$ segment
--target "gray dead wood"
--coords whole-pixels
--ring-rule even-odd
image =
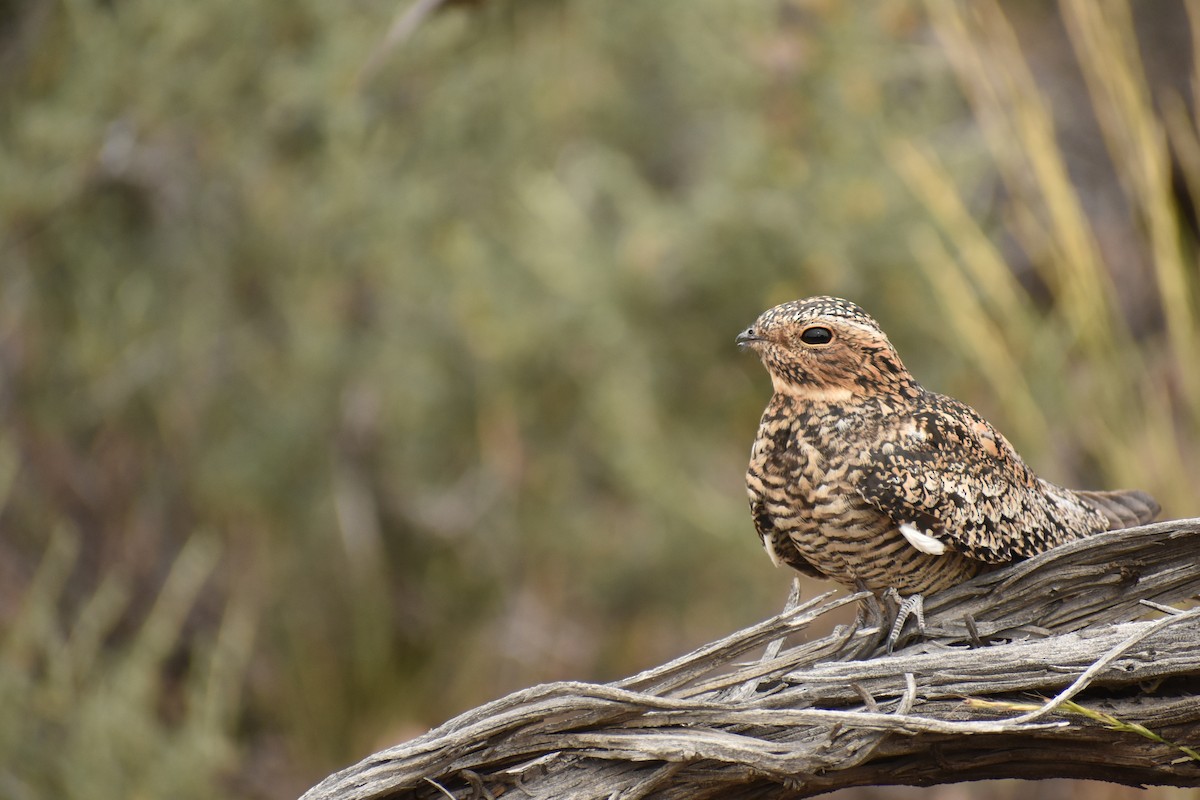
[[[1133,785],[1200,786],[1200,608],[1178,609],[1200,595],[1200,519],[1163,523],[1090,537],[926,599],[926,636],[909,636],[907,646],[887,655],[879,627],[839,629],[831,636],[805,642],[799,634],[822,614],[865,597],[818,598],[668,663],[609,685],[566,682],[536,686],[469,711],[417,738],[385,750],[320,782],[302,800],[366,800],[370,798],[802,798],[848,786],[898,784],[923,785],[992,778],[1092,778]]]

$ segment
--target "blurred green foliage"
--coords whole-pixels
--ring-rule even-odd
[[[1119,351],[1075,350],[1053,286],[1013,284],[1017,306],[997,305],[979,281],[939,294],[937,269],[917,269],[935,228],[953,247],[978,232],[948,221],[911,169],[893,169],[905,142],[932,149],[950,178],[938,197],[979,192],[992,168],[923,7],[907,0],[880,3],[548,0],[499,0],[436,12],[370,73],[364,71],[396,9],[387,4],[191,2],[30,2],[0,8],[0,451],[1,496],[0,691],[25,711],[0,720],[0,791],[33,797],[213,796],[288,797],[333,768],[505,691],[552,678],[608,679],[657,662],[776,610],[789,588],[759,553],[744,503],[741,472],[768,385],[761,370],[731,339],[767,305],[820,292],[849,295],[877,314],[920,379],[979,405],[1053,478],[1106,484],[1119,477],[1171,498],[1185,498],[1185,479],[1162,468],[1143,481],[1122,465],[1144,428],[1107,429],[1074,389],[1110,369],[1135,369],[1156,328]],[[943,314],[981,299],[993,312],[1018,307],[1026,330],[962,331]],[[978,342],[1007,354],[1033,400],[1005,402]],[[1195,408],[1182,408],[1169,421],[1190,438],[1158,444],[1162,459],[1195,448]],[[1020,422],[1023,409],[1043,407],[1047,426],[1070,419],[1072,436],[1044,438]],[[1061,380],[1070,359],[1081,384]]]
[[[222,624],[188,644],[180,640],[183,621],[217,560],[213,542],[195,537],[185,545],[160,593],[121,649],[105,646],[126,615],[143,615],[131,607],[132,595],[121,581],[108,575],[78,606],[78,612],[66,626],[54,614],[78,556],[78,539],[63,532],[54,537],[25,597],[24,606],[0,647],[0,700],[7,720],[0,727],[0,752],[4,755],[0,792],[6,798],[164,797],[209,798],[215,795],[212,777],[236,764],[234,747],[228,735],[239,715],[239,689],[252,639],[252,622],[244,609],[234,608]]]

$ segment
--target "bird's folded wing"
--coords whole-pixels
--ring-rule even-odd
[[[859,490],[863,497],[893,519],[917,548],[930,553],[937,546],[914,534],[929,537],[972,559],[990,563],[1002,563],[1036,554],[1096,527],[1095,511],[1079,503],[1068,491],[1038,479],[1002,435],[966,405],[938,395],[934,408],[916,413],[893,429],[875,450],[865,455]]]

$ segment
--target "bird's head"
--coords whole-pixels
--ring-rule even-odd
[[[737,336],[738,345],[756,351],[771,376],[775,392],[810,401],[847,402],[854,398],[882,394],[911,394],[916,384],[878,323],[854,303],[835,297],[814,297],[782,304],[766,311],[748,328]]]

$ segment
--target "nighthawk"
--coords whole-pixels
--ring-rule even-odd
[[[1078,491],[1060,487],[1036,476],[1001,433],[968,406],[952,398],[927,391],[916,382],[875,320],[853,303],[829,296],[788,302],[767,311],[736,338],[738,343],[757,352],[771,377],[774,393],[764,412],[750,458],[746,484],[755,528],[771,560],[804,573],[883,595],[892,592],[916,598],[960,583],[981,572],[1096,532],[1132,526],[1153,520],[1160,506],[1141,491]]]

